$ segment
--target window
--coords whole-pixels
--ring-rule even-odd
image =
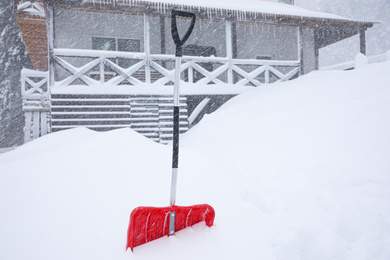
[[[97,37],[93,37],[92,40],[92,48],[95,50],[120,51],[127,52],[140,52],[140,40],[134,39],[115,38]],[[112,61],[124,68],[125,68],[129,67],[135,63],[136,62],[132,60],[122,59],[117,59],[116,61]]]
[[[289,5],[294,5],[294,0],[279,0],[280,3],[291,4]]]

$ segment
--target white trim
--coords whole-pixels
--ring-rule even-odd
[[[232,25],[230,20],[226,20],[225,24],[226,34],[226,50],[228,62],[229,66],[228,64],[228,84],[233,84],[233,62],[232,64],[233,56],[232,37]]]
[[[145,61],[145,83],[151,83],[151,79],[150,60],[150,22],[149,15],[146,13],[144,13],[144,43]]]

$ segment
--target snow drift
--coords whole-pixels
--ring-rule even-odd
[[[231,100],[216,112],[205,117],[198,125],[182,136],[179,169],[177,200],[178,206],[205,203],[212,205],[216,211],[215,225],[211,228],[201,224],[136,248],[133,253],[125,251],[127,225],[130,211],[137,206],[167,206],[169,202],[171,147],[157,144],[128,129],[99,133],[84,129],[75,129],[47,135],[12,151],[0,155],[0,259],[272,259],[390,259],[390,162],[390,122],[390,61],[380,64],[368,65],[352,71],[334,71],[314,72],[293,81],[263,86],[246,92]]]

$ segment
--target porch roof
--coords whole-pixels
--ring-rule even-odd
[[[269,16],[277,18],[285,17],[302,20],[330,20],[342,22],[352,22],[364,24],[371,24],[374,22],[352,19],[333,14],[308,10],[294,5],[258,0],[242,0],[238,1],[234,0],[154,0],[46,0],[47,2],[59,4],[68,4],[122,7],[144,7],[150,11],[156,10],[159,12],[168,12],[173,8],[198,11],[198,13],[203,13],[209,16],[218,18],[229,16],[243,21],[247,20],[252,20],[258,16]]]
[[[207,19],[224,20],[229,19],[245,23],[258,23],[276,25],[299,26],[314,29],[315,43],[317,49],[324,47],[362,32],[373,26],[375,22],[351,19],[333,14],[312,11],[293,5],[257,0],[242,0],[238,1],[234,0],[167,0],[44,0],[48,4],[60,7],[68,8],[100,10],[98,12],[146,12],[152,14],[169,16],[171,8],[196,12],[199,18]]]

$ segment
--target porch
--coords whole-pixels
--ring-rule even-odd
[[[148,129],[152,132],[138,131],[159,142],[169,142],[171,134],[161,135],[160,126],[172,124],[168,121],[161,123],[157,115],[164,113],[164,120],[172,116],[160,110],[160,100],[166,102],[173,93],[174,69],[175,55],[168,27],[169,13],[157,5],[117,5],[108,3],[99,5],[86,1],[47,1],[48,71],[36,73],[26,70],[22,74],[22,85],[26,115],[26,141],[56,130],[82,126],[99,130],[126,127],[136,128],[141,122],[135,122],[136,115],[130,111],[134,108],[143,109],[145,113],[155,115],[142,123],[142,130]],[[373,24],[345,20],[287,15],[268,15],[267,13],[239,12],[215,9],[197,10],[200,21],[194,37],[185,48],[181,66],[182,119],[184,132],[201,118],[203,114],[211,111],[230,98],[250,88],[266,84],[293,79],[318,67],[318,49],[327,45],[360,32],[363,51],[364,31]],[[123,30],[120,23],[111,21],[124,21],[133,27]],[[204,49],[200,52],[192,52],[193,48]],[[72,117],[70,113],[81,114],[78,118]],[[105,21],[103,28],[95,25]],[[185,8],[172,5],[166,8]],[[83,28],[78,28],[77,24],[83,24]],[[185,28],[186,22],[184,18],[182,22]],[[157,126],[147,127],[157,122]],[[102,115],[111,115],[110,119]],[[68,113],[65,117],[58,116]],[[113,114],[123,115],[117,117]]]

